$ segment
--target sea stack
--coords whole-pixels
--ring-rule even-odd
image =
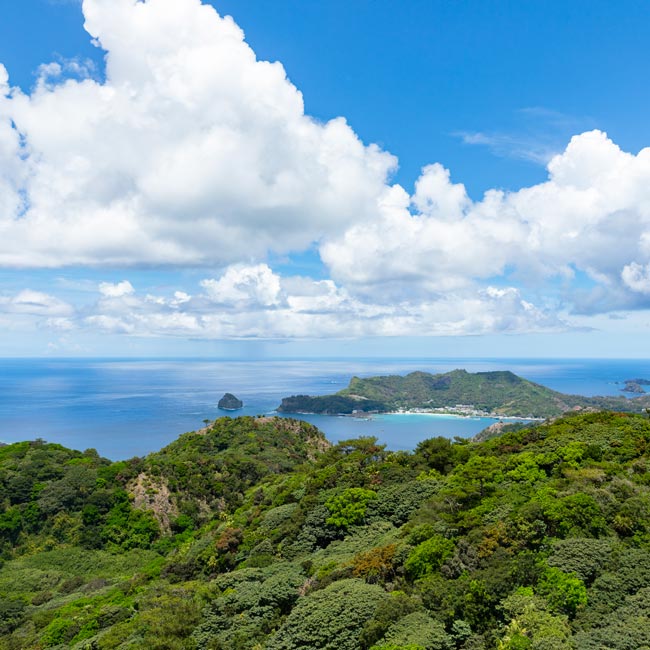
[[[231,393],[226,393],[218,402],[218,409],[233,411],[241,409],[243,406],[243,402]]]

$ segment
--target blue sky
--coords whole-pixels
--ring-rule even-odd
[[[648,71],[650,8],[642,1],[511,2],[331,1],[325,2],[226,0],[201,3],[197,0],[97,0],[75,1],[25,0],[2,8],[0,58],[9,80],[0,75],[0,241],[0,355],[263,355],[638,356],[650,322],[650,155],[642,150],[650,143]]]

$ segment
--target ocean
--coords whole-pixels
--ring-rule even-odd
[[[324,394],[336,392],[347,385],[351,377],[405,373],[420,370],[436,373],[463,367],[469,371],[510,370],[526,378],[562,392],[586,395],[617,395],[626,379],[650,377],[650,360],[428,359],[198,360],[194,359],[0,359],[0,441],[7,443],[40,438],[80,450],[94,448],[102,455],[114,460],[143,456],[168,444],[182,433],[204,427],[203,420],[224,416],[271,414],[285,396],[296,394]],[[365,419],[332,416],[304,415],[298,417],[316,424],[332,442],[362,436],[375,436],[391,450],[413,449],[420,441],[433,436],[470,437],[496,420],[488,418],[465,418],[439,415],[387,414]],[[225,392],[231,392],[244,401],[244,408],[234,413],[219,411],[217,402]]]

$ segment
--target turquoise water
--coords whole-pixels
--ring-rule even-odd
[[[474,371],[508,369],[531,380],[563,392],[587,395],[619,393],[625,379],[641,377],[650,378],[650,360],[390,359],[231,361],[184,359],[167,360],[133,359],[0,359],[0,441],[11,442],[39,437],[79,449],[94,447],[103,455],[113,459],[123,459],[157,450],[175,439],[180,433],[202,427],[204,420],[226,415],[215,406],[224,392],[232,392],[244,401],[245,407],[236,414],[256,415],[273,413],[283,397],[294,394],[324,394],[336,392],[347,385],[352,375],[401,374],[415,370],[442,373],[459,367]],[[470,437],[494,421],[488,418],[464,418],[423,415],[380,415],[368,420],[330,416],[299,416],[315,424],[333,441],[360,436],[376,436],[391,449],[412,449],[422,440],[436,435]]]
[[[446,415],[400,414],[388,414],[374,415],[369,419],[316,415],[302,415],[296,416],[311,422],[324,432],[330,440],[337,441],[360,436],[374,436],[393,450],[412,450],[421,440],[440,435],[452,438],[456,436],[464,438],[471,437],[497,420],[490,418],[469,418]]]

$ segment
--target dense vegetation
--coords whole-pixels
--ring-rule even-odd
[[[480,443],[436,438],[420,443],[414,453],[387,451],[373,439],[356,439],[330,446],[316,429],[303,422],[274,418],[221,418],[201,432],[185,434],[164,450],[142,459],[111,463],[90,450],[81,453],[36,440],[0,448],[1,533],[3,565],[0,569],[0,648],[157,649],[506,650],[637,650],[650,647],[650,421],[642,415],[602,412],[572,415],[532,428],[521,428]]]
[[[372,412],[384,412],[414,409],[452,409],[461,404],[480,411],[507,416],[545,418],[557,416],[574,408],[608,409],[626,412],[641,412],[650,406],[650,396],[646,395],[632,399],[621,397],[587,397],[563,394],[522,378],[509,371],[500,371],[469,373],[464,370],[455,370],[444,374],[432,374],[424,372],[414,372],[404,376],[393,375],[365,378],[353,377],[348,387],[333,395],[317,396],[298,395],[283,399],[278,411],[290,413],[301,413],[351,414],[355,411]]]
[[[278,408],[278,412],[293,413],[317,413],[334,415],[338,414],[347,415],[357,412],[371,413],[376,412],[386,412],[391,410],[387,402],[373,399],[353,397],[339,394],[316,396],[299,395],[283,398],[281,404]]]

